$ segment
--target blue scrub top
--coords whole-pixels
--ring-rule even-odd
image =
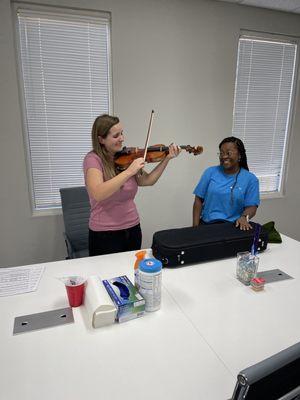
[[[226,174],[222,166],[214,166],[206,169],[203,174],[193,193],[204,200],[202,211],[202,218],[204,222],[212,222],[216,220],[224,220],[232,222],[236,221],[242,214],[245,208],[251,206],[257,206],[260,204],[259,191],[259,182],[256,176],[252,173],[242,168],[238,174]],[[236,182],[234,187],[235,180]]]

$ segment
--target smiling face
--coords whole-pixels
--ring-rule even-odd
[[[228,173],[235,173],[239,170],[240,166],[239,167],[240,155],[238,149],[235,143],[231,142],[226,142],[221,146],[220,151],[220,165],[223,166],[225,172]]]
[[[114,156],[115,154],[121,150],[122,150],[124,138],[123,131],[123,127],[121,123],[119,122],[111,127],[106,137],[104,138],[99,136],[99,140],[100,144],[104,146],[109,153]]]

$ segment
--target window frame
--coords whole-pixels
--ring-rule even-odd
[[[294,135],[294,126],[296,102],[296,97],[299,90],[299,54],[300,36],[289,35],[280,33],[273,33],[260,31],[241,29],[237,37],[237,48],[235,66],[236,64],[234,83],[233,111],[232,118],[232,130],[233,130],[235,107],[236,86],[237,80],[238,58],[239,42],[242,37],[248,37],[252,39],[257,39],[261,40],[286,42],[289,43],[293,43],[297,46],[295,58],[295,70],[293,79],[292,88],[288,118],[286,139],[283,151],[280,182],[278,191],[268,192],[264,192],[260,191],[260,199],[269,199],[284,198],[286,195],[286,186],[290,160],[292,136]]]
[[[21,115],[22,133],[24,148],[24,152],[26,168],[26,173],[28,185],[28,193],[31,212],[31,216],[34,217],[58,215],[62,215],[62,209],[61,205],[43,209],[36,209],[34,200],[35,196],[34,191],[33,173],[30,149],[30,145],[29,132],[27,122],[25,92],[23,83],[22,70],[21,50],[20,45],[20,36],[17,12],[20,9],[39,12],[48,12],[54,14],[63,14],[67,13],[77,16],[107,19],[109,26],[109,34],[107,39],[108,53],[108,74],[109,96],[108,100],[109,104],[109,114],[114,114],[113,99],[113,85],[112,62],[112,33],[111,14],[110,12],[60,6],[42,5],[16,1],[12,3],[11,11],[14,28],[14,40],[16,60],[17,83],[18,87],[19,100]]]

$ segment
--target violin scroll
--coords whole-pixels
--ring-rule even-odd
[[[203,151],[203,147],[201,146],[193,146],[187,145],[185,146],[180,146],[184,149],[190,154],[194,154],[195,156],[201,154]]]

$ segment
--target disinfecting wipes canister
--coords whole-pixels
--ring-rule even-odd
[[[159,310],[161,303],[161,291],[162,269],[162,265],[160,261],[154,258],[143,259],[139,264],[139,291],[145,300],[145,310],[149,312]]]

